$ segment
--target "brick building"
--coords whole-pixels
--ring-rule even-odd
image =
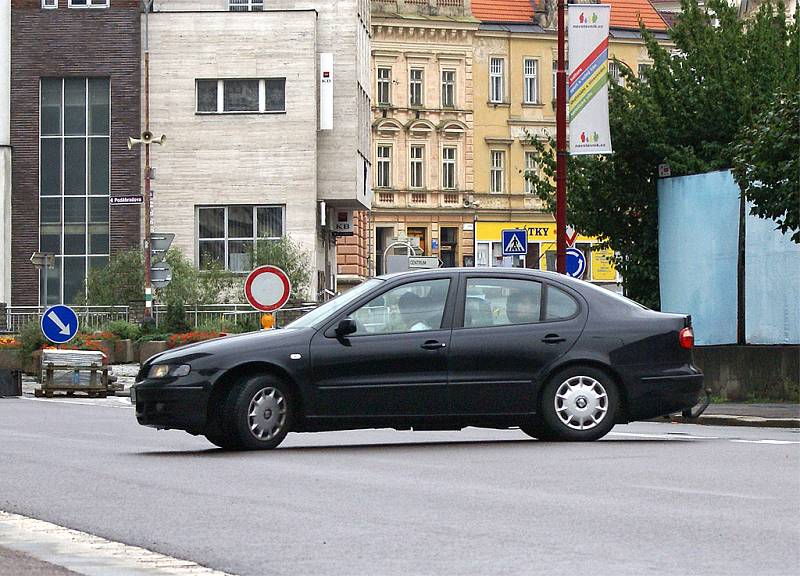
[[[17,305],[40,305],[43,292],[38,272],[29,262],[32,253],[39,250],[56,254],[56,268],[49,273],[48,302],[80,303],[87,270],[95,266],[103,266],[113,252],[137,246],[140,238],[140,208],[136,206],[109,206],[109,197],[140,192],[140,152],[126,147],[127,137],[140,134],[141,65],[140,38],[140,6],[138,0],[11,0],[11,39],[10,142],[13,152],[10,203],[11,238],[10,304]]]

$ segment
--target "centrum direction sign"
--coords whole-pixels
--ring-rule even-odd
[[[78,331],[78,318],[76,314],[70,307],[62,305],[57,305],[51,307],[46,310],[41,319],[40,324],[43,335],[52,342],[58,344],[62,344],[67,342],[74,338]]]
[[[410,256],[408,259],[408,265],[410,269],[436,269],[440,267],[441,262],[438,257],[425,257]]]
[[[255,308],[264,312],[270,312],[280,309],[288,302],[291,291],[291,283],[286,272],[276,267],[267,265],[258,267],[249,274],[245,282],[245,295],[249,303]]]

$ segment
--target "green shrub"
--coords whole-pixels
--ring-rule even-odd
[[[38,322],[29,322],[21,327],[19,335],[17,339],[21,344],[18,352],[21,359],[24,361],[30,358],[31,354],[50,342],[42,335],[41,328]]]
[[[136,324],[124,320],[116,321],[109,322],[105,330],[112,333],[120,339],[127,340],[135,340],[141,335],[141,328]]]

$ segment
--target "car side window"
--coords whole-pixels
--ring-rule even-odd
[[[546,320],[551,321],[567,319],[573,317],[578,312],[579,308],[578,304],[573,297],[562,290],[549,285],[547,291]]]
[[[540,321],[542,286],[539,282],[524,280],[501,278],[468,278],[464,314],[464,328],[473,328],[534,323]]]
[[[398,333],[441,329],[450,283],[450,279],[435,279],[408,283],[392,289],[372,300],[350,315],[356,322],[357,330],[353,336]]]

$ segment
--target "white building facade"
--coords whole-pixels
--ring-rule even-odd
[[[369,6],[367,0],[157,0],[149,18],[150,90],[150,125],[153,133],[166,135],[165,145],[152,148],[153,231],[176,233],[174,245],[201,268],[215,264],[240,273],[250,269],[250,251],[258,240],[289,236],[303,247],[315,272],[307,298],[317,299],[324,290],[336,290],[335,216],[338,212],[368,209],[372,206],[370,144]]]

